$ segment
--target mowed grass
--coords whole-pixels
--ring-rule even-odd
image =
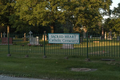
[[[88,44],[88,51],[89,57],[91,61],[86,61],[87,49],[87,43],[85,42],[81,43],[83,44],[78,44],[74,45],[75,49],[61,49],[62,45],[60,44],[47,44],[47,42],[46,41],[45,49],[45,53],[47,57],[48,58],[43,58],[44,54],[44,44],[43,47],[37,46],[28,46],[27,43],[29,42],[22,42],[17,43],[17,41],[15,45],[10,45],[10,49],[11,57],[9,57],[7,56],[8,52],[8,46],[6,45],[0,45],[0,74],[2,74],[10,76],[25,77],[38,78],[56,80],[120,80],[120,58],[119,60],[120,54],[120,46],[118,41],[101,41],[98,43],[93,43],[93,41],[90,41]],[[71,68],[84,68],[97,69],[96,71],[80,72],[71,71]],[[115,61],[101,61],[101,59],[115,59]],[[26,57],[26,55],[29,55],[29,57]],[[40,43],[43,44],[43,42]],[[25,44],[24,45],[24,46],[21,45]],[[68,59],[65,58],[68,57]]]
[[[68,80],[119,80],[120,78],[120,59],[118,58],[108,58],[111,59],[115,59],[115,61],[100,61],[102,60],[100,59],[104,57],[94,57],[90,57],[91,61],[89,61],[89,62],[84,59],[87,57],[79,56],[68,56],[68,59],[65,59],[66,56],[62,55],[48,55],[47,58],[43,58],[43,55],[38,55],[34,54],[37,56],[29,56],[28,58],[22,57],[24,58],[17,56],[19,57],[13,56],[9,57],[5,56],[0,57],[0,74],[2,74],[10,76],[25,77],[40,78],[45,79],[49,79],[54,80],[52,79],[59,80],[63,80],[61,79]],[[83,72],[79,72],[71,71],[71,68],[83,68],[98,69],[95,71]]]

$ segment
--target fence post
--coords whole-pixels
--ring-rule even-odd
[[[7,26],[7,33],[8,37],[7,35],[8,39],[8,55],[6,56],[11,56],[10,51],[9,40],[9,26]]]
[[[87,32],[87,60],[88,58],[88,30]]]
[[[46,31],[44,31],[44,54],[43,58],[46,58],[47,57],[45,51],[45,39]]]
[[[87,61],[90,61],[88,54],[88,30],[87,33]]]

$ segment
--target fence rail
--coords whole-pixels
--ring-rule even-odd
[[[45,55],[49,55],[53,54],[58,55],[71,55],[88,56],[98,56],[115,57],[120,57],[120,39],[116,37],[110,37],[112,38],[107,37],[105,40],[105,38],[103,39],[99,36],[101,35],[94,35],[86,37],[80,37],[80,44],[73,44],[74,48],[75,49],[69,49],[71,48],[65,49],[62,48],[63,44],[52,44],[48,43],[47,37],[43,38],[44,35],[42,34],[37,34],[33,36],[31,37],[33,38],[28,38],[31,36],[18,35],[14,34],[10,34],[9,40],[11,40],[8,45],[8,38],[6,36],[1,38],[0,39],[0,55],[1,53],[8,54],[8,47],[9,45],[10,50],[10,54],[12,55],[14,55],[12,54],[21,56],[26,55],[40,55],[38,54]],[[45,38],[45,43],[44,41]],[[46,37],[46,34],[45,35]]]

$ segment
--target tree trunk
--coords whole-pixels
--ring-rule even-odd
[[[10,29],[8,25],[7,28],[7,38],[9,33],[10,35]],[[10,37],[10,36],[9,35],[9,37]]]
[[[104,30],[102,26],[102,34],[101,38],[103,41],[104,37]]]
[[[54,33],[54,26],[50,26],[51,30],[51,33]]]

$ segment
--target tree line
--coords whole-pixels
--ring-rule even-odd
[[[119,23],[118,22],[120,21],[119,18],[116,19],[107,19],[104,24],[102,23],[103,17],[103,16],[107,14],[111,15],[111,13],[115,15],[117,14],[115,13],[120,13],[120,5],[119,3],[119,7],[114,9],[112,12],[110,9],[110,5],[112,4],[112,0],[0,0],[0,32],[6,31],[6,27],[9,26],[10,26],[10,32],[15,33],[20,33],[32,31],[35,33],[43,33],[44,29],[45,30],[48,32],[54,33],[57,32],[66,32],[64,33],[73,32],[80,32],[83,30],[79,29],[84,26],[86,26],[83,28],[87,29],[87,31],[91,33],[94,32],[100,34],[101,27],[104,25],[104,29],[106,30],[111,29],[116,31],[120,31]],[[113,20],[115,21],[113,22],[112,20]],[[119,17],[120,17],[120,16],[116,16]]]

